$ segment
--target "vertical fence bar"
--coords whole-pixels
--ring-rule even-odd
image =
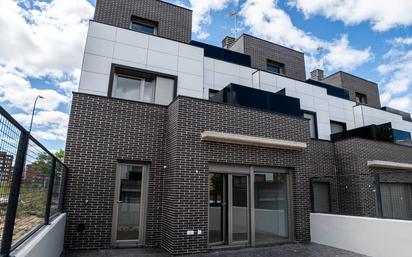
[[[378,217],[381,218],[383,217],[382,200],[380,185],[380,175],[377,173],[375,173],[374,176],[374,181],[376,194],[376,198],[377,214]]]
[[[58,208],[59,212],[63,212],[64,201],[65,193],[66,189],[67,177],[68,170],[66,166],[62,165],[62,174],[61,185],[59,197],[59,203]]]
[[[51,155],[52,160],[51,167],[51,172],[49,180],[48,189],[47,200],[46,204],[45,217],[45,224],[49,224],[50,218],[50,212],[52,199],[54,183],[54,179],[56,172],[56,157],[52,156]]]
[[[9,195],[5,220],[1,247],[0,254],[5,257],[9,257],[11,247],[15,220],[17,211],[21,179],[24,170],[25,164],[26,155],[28,147],[29,141],[29,133],[26,131],[21,131],[15,162],[13,173],[12,182]]]

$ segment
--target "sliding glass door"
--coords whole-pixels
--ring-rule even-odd
[[[254,187],[254,203],[255,207],[254,210],[255,216],[255,244],[269,244],[287,239],[289,235],[288,227],[289,227],[288,195],[287,178],[287,174],[279,173],[255,172]]]
[[[209,174],[209,241],[210,245],[256,245],[276,243],[286,241],[291,238],[290,231],[290,200],[288,171],[284,169],[260,169],[252,167],[247,168],[223,167],[220,174],[219,169],[215,168]]]

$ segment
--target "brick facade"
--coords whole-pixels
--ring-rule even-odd
[[[209,162],[235,164],[290,168],[293,185],[293,198],[294,234],[297,241],[310,241],[309,221],[310,198],[309,179],[313,174],[330,175],[333,165],[333,160],[330,150],[333,143],[320,141],[310,140],[308,121],[303,119],[203,100],[184,97],[179,97],[167,107],[91,95],[74,93],[65,160],[71,171],[68,180],[65,206],[68,216],[66,235],[66,246],[73,249],[90,248],[106,248],[110,246],[116,163],[120,160],[150,163],[146,233],[146,245],[161,246],[174,254],[205,252],[208,248],[208,166]],[[303,151],[283,150],[200,141],[200,133],[208,130],[304,142],[308,142],[308,148]],[[203,230],[203,235],[186,236],[187,229]],[[79,224],[85,224],[85,230],[79,231]]]
[[[132,16],[135,16],[149,20],[154,21],[158,23],[157,34],[162,37],[182,42],[188,43],[191,41],[192,11],[188,9],[161,1],[157,0],[124,0],[120,1],[106,0],[97,0],[96,5],[94,19],[96,21],[122,28],[129,28]]]
[[[367,96],[367,105],[376,108],[381,108],[381,106],[378,86],[376,83],[366,80],[344,72],[338,72],[331,75],[322,80],[322,82],[330,84],[339,87],[343,88],[349,91],[349,96],[350,100],[356,102],[356,96],[355,98],[356,93],[360,93]]]
[[[367,166],[367,161],[377,160],[406,163],[412,163],[412,147],[404,146],[389,143],[357,138],[350,138],[335,143],[335,152],[340,208],[340,213],[345,214],[375,217],[377,213],[376,206],[376,196],[374,180],[374,173],[379,174],[381,182],[397,182],[408,183],[412,182],[412,174],[400,170],[380,169],[372,169]]]
[[[168,106],[163,106],[84,94],[74,93],[71,116],[69,126],[65,160],[70,170],[65,202],[68,218],[66,233],[66,247],[73,249],[106,248],[110,247],[116,166],[119,161],[129,161],[150,164],[145,245],[150,246],[160,246],[176,255],[208,251],[208,163],[277,167],[289,168],[292,180],[294,239],[302,242],[310,240],[309,220],[310,206],[310,180],[330,183],[332,212],[353,215],[376,216],[376,197],[373,178],[375,172],[383,173],[388,170],[372,170],[367,167],[367,160],[382,160],[412,163],[412,148],[398,145],[356,138],[333,142],[309,139],[308,121],[304,119],[204,100],[179,96]],[[269,138],[306,142],[308,146],[304,151],[294,151],[200,141],[200,133],[207,130]],[[412,181],[412,175],[391,173],[382,174],[381,179],[388,182]],[[185,235],[188,229],[204,231],[201,235]]]
[[[306,80],[305,63],[303,53],[268,41],[245,34],[236,39],[238,40],[228,49],[243,53],[251,56],[251,66],[256,69],[267,70],[267,61],[269,60],[284,64],[284,74],[285,76],[299,80]]]

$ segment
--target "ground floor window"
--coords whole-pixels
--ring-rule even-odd
[[[314,212],[325,213],[329,213],[331,212],[331,208],[330,203],[331,203],[330,196],[330,187],[329,183],[325,182],[313,182],[312,185],[312,211]]]
[[[224,168],[220,169],[218,167],[210,169],[209,178],[209,243],[212,245],[254,245],[275,243],[290,240],[290,196],[289,192],[290,188],[290,181],[287,169],[259,169],[258,167]]]
[[[389,218],[406,219],[412,219],[412,184],[406,183],[380,183],[380,187],[382,208],[383,217]]]

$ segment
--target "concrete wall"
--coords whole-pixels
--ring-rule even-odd
[[[412,241],[412,221],[360,217],[323,214],[312,214],[310,215],[311,231],[311,241],[317,243],[323,244],[375,257],[407,257],[411,256],[410,244]]]
[[[16,250],[11,253],[12,256],[17,257],[59,257],[63,253],[64,245],[64,235],[66,220],[66,214],[61,214],[56,218],[52,221],[50,225],[44,227],[16,249]]]

